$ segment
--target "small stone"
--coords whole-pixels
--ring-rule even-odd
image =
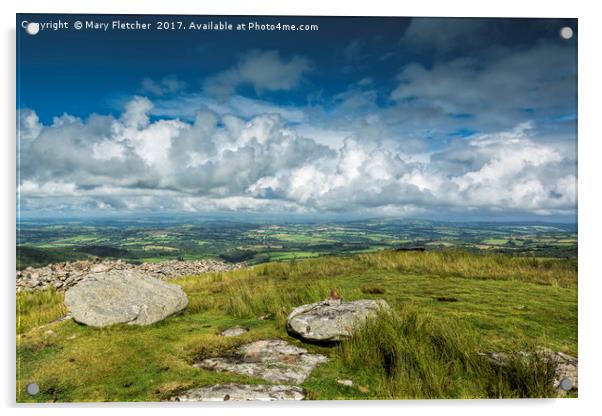
[[[100,273],[108,271],[111,269],[110,265],[105,263],[101,263],[95,265],[90,268],[90,272],[93,273]]]
[[[342,385],[350,387],[353,386],[353,381],[348,379],[337,379],[337,383],[341,384]]]
[[[235,336],[239,336],[247,332],[249,332],[249,328],[239,326],[235,326],[224,330],[220,333],[220,336],[228,337]]]

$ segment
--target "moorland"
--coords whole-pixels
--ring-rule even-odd
[[[550,384],[553,373],[545,361],[518,359],[503,367],[494,366],[478,353],[495,351],[513,354],[543,347],[577,356],[577,297],[576,226],[567,224],[440,223],[427,221],[370,220],[341,223],[236,223],[212,220],[194,223],[146,223],[142,220],[122,222],[21,223],[19,268],[92,256],[115,257],[136,263],[169,259],[218,258],[224,261],[246,261],[249,266],[239,270],[171,279],[188,295],[189,303],[185,312],[149,326],[119,325],[98,329],[61,319],[67,312],[63,303],[64,294],[51,289],[17,293],[17,401],[164,401],[188,388],[225,383],[262,383],[259,379],[238,374],[197,369],[192,364],[204,358],[231,353],[242,344],[263,339],[281,339],[328,357],[301,385],[310,399],[497,398],[502,397],[554,397],[558,393]],[[305,344],[286,333],[286,317],[295,306],[322,300],[334,286],[346,300],[385,299],[392,311],[358,330],[352,339],[333,345]],[[238,337],[220,337],[221,330],[240,324],[250,330]],[[24,393],[26,384],[34,381],[40,385],[40,393],[32,397]],[[354,380],[352,387],[338,383],[340,379]]]

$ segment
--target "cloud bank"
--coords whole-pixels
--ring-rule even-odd
[[[324,212],[404,215],[425,214],[446,210],[459,213],[490,212],[571,215],[576,207],[576,169],[574,157],[556,142],[536,139],[537,126],[529,121],[495,133],[479,134],[449,142],[446,146],[433,149],[415,143],[407,147],[402,139],[394,141],[362,136],[360,130],[343,137],[338,145],[330,146],[313,137],[320,135],[319,127],[304,135],[277,113],[264,113],[245,118],[204,109],[197,112],[192,122],[175,118],[152,119],[153,102],[146,97],[134,97],[118,117],[93,114],[84,120],[65,114],[48,125],[41,124],[33,110],[20,110],[20,180],[18,188],[23,209],[37,211],[84,210],[157,211],[168,210],[197,212],[232,211],[319,213]]]

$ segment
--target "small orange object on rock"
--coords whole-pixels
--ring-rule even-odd
[[[342,299],[342,298],[336,289],[337,288],[331,288],[330,293],[330,299],[335,300]]]

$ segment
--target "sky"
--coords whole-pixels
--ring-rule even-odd
[[[516,19],[283,17],[53,15],[17,15],[18,205],[22,216],[109,215],[131,213],[244,213],[449,219],[575,221],[577,206],[577,21],[573,19]],[[197,31],[186,27],[191,22],[227,22],[235,25],[247,22],[318,25],[318,31]],[[135,21],[151,23],[152,30],[75,30],[74,21]],[[20,29],[22,22],[69,22],[69,29],[43,30],[33,36]],[[155,30],[157,21],[182,21],[186,30]],[[571,40],[560,36],[560,29],[568,26],[574,31]]]

